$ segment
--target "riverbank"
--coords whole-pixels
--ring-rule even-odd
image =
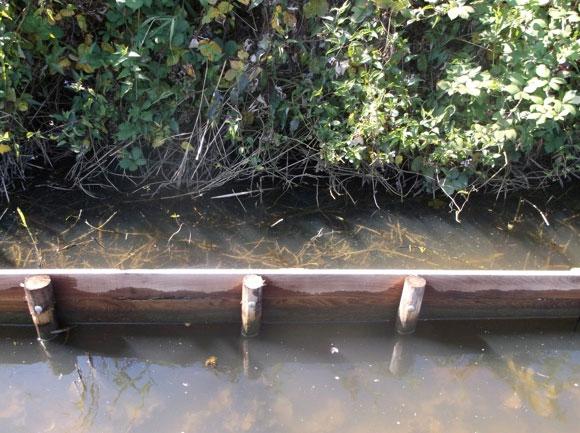
[[[295,187],[311,181],[335,194],[352,193],[352,181],[401,197],[437,195],[461,207],[465,199],[478,192],[524,191],[578,180],[580,174],[578,64],[580,54],[577,5],[574,1],[509,3],[484,0],[465,2],[354,1],[320,0],[296,1],[97,1],[31,5],[15,0],[0,3],[0,191],[6,200],[13,191],[29,187],[37,176],[55,176],[61,187],[73,187],[96,195],[101,188],[118,189],[130,183],[133,192],[159,196],[183,188],[196,195],[239,181],[250,181],[259,190],[263,182]]]

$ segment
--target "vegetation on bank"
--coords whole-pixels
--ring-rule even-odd
[[[234,180],[272,179],[288,184],[327,182],[339,193],[355,178],[400,194],[445,193],[458,206],[473,190],[527,189],[580,176],[579,111],[580,20],[577,1],[556,0],[454,1],[359,0],[345,1],[311,0],[110,0],[42,1],[0,0],[0,189],[9,190],[38,173],[56,170],[70,183],[88,190],[97,185],[119,186],[131,181],[136,187],[153,193],[169,186],[185,187],[192,192],[203,192]]]

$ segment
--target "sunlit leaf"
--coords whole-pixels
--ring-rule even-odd
[[[25,216],[22,210],[18,207],[16,208],[17,212],[17,213],[20,219],[20,221],[23,227],[28,228],[27,221]]]
[[[550,76],[550,72],[549,68],[546,65],[542,64],[538,64],[535,69],[536,75],[537,75],[542,78],[547,78]]]
[[[82,32],[87,32],[87,25],[86,18],[82,15],[77,15],[76,18],[78,25]]]
[[[451,20],[453,20],[458,17],[462,18],[463,19],[468,19],[470,14],[474,12],[474,11],[473,7],[469,6],[455,6],[457,7],[453,7],[448,10],[447,14]]]
[[[212,62],[216,61],[220,59],[222,55],[222,50],[220,46],[217,42],[213,41],[206,41],[208,40],[199,42],[199,50],[202,56],[208,60]]]

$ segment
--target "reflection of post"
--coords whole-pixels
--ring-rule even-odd
[[[243,338],[241,340],[242,364],[244,377],[254,380],[260,377],[261,372],[260,364],[256,362],[256,358],[252,356],[252,344],[254,344],[255,340]],[[254,349],[254,356],[255,354],[255,347]]]
[[[395,376],[400,376],[405,374],[409,369],[411,365],[412,360],[409,351],[409,347],[408,340],[404,337],[398,337],[393,347],[393,350],[389,366],[389,371]]]
[[[48,275],[35,275],[26,278],[24,284],[25,295],[31,316],[37,332],[39,340],[49,340],[57,336],[53,332],[58,329],[58,325],[55,315],[55,303],[53,289],[51,279]]]
[[[249,350],[249,343],[247,339],[242,339],[242,352],[243,368],[244,376],[248,377],[250,373],[250,366],[251,366]]]
[[[259,275],[247,275],[243,278],[241,308],[242,322],[242,335],[245,337],[249,337],[256,336],[259,332],[262,314],[262,291],[264,284],[264,280]]]
[[[405,278],[404,285],[398,310],[396,327],[399,334],[410,334],[414,332],[419,315],[426,284],[426,279],[416,276],[409,276]]]
[[[70,374],[74,369],[76,359],[76,355],[58,340],[49,341],[41,340],[39,345],[47,364],[56,376]]]

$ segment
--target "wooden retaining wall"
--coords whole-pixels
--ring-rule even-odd
[[[64,324],[93,323],[240,323],[240,304],[243,275],[256,274],[264,278],[262,322],[266,323],[339,322],[368,322],[393,320],[396,315],[404,279],[407,275],[419,275],[427,281],[419,319],[559,318],[580,318],[580,270],[560,271],[375,270],[237,269],[232,270],[216,269],[115,270],[109,269],[46,269],[0,270],[0,323],[30,323],[30,317],[21,284],[28,275],[45,274],[52,278],[57,314]]]

